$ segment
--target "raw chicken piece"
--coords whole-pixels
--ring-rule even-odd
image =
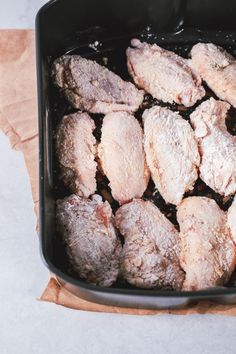
[[[236,192],[236,137],[232,136],[227,130],[225,123],[226,114],[230,106],[228,103],[211,98],[203,103],[190,115],[191,122],[195,131],[195,135],[198,140],[201,155],[200,174],[201,179],[216,192],[226,196],[230,195]]]
[[[230,231],[226,224],[226,215],[218,206],[214,200],[204,197],[190,197],[183,200],[183,202],[178,206],[177,217],[180,226],[181,250],[180,263],[186,273],[186,278],[183,285],[183,290],[198,290],[215,286],[219,286],[225,284],[228,280],[235,266],[236,254],[235,246],[231,237]]]
[[[144,89],[154,97],[165,102],[182,104],[189,107],[195,104],[197,100],[201,99],[205,95],[205,91],[201,84],[201,78],[189,65],[189,61],[181,57],[170,51],[164,49],[156,45],[157,44],[152,45],[145,43],[141,43],[138,39],[134,39],[130,42],[133,48],[127,48],[128,69],[135,82],[139,87]]]
[[[121,264],[121,271],[124,278],[131,284],[143,288],[159,288],[181,290],[184,279],[184,273],[181,268],[179,263],[180,245],[179,234],[173,225],[159,210],[155,205],[148,201],[138,200],[134,200],[130,203],[122,206],[116,213],[115,219],[116,225],[125,239]]]
[[[80,112],[63,117],[56,134],[56,150],[61,169],[63,182],[70,188],[70,190],[79,196],[88,197],[96,192],[96,179],[95,179],[97,163],[95,162],[96,146],[96,140],[92,133],[95,128],[94,122],[87,113],[78,113]]]
[[[137,110],[143,101],[143,92],[138,90],[132,83],[123,81],[120,77],[94,61],[89,60],[76,55],[66,55],[61,57],[54,62],[52,71],[54,81],[63,91],[69,102],[76,108],[86,110],[92,113],[104,113],[104,114],[115,111],[128,111],[132,112]]]
[[[113,222],[112,210],[108,202],[103,203],[101,196],[93,195],[92,200],[81,198],[75,195],[71,196],[57,202],[57,223],[58,229],[62,234],[66,245],[67,251],[71,264],[80,277],[90,283],[102,286],[111,286],[116,280],[119,272],[121,249],[121,243],[117,237]]]
[[[142,196],[147,187],[150,175],[146,165],[144,149],[143,148],[143,132],[138,122],[133,116],[126,112],[117,112],[106,115],[103,121],[101,141],[98,149],[98,153],[103,170],[110,182],[113,198],[121,204]]]
[[[198,176],[197,169],[200,163],[200,159],[198,151],[197,143],[190,125],[177,112],[173,112],[169,109],[158,106],[155,106],[150,109],[145,111],[143,115],[144,133],[144,143],[147,161],[152,177],[157,188],[167,203],[178,204],[180,203],[185,192],[193,189],[194,184]]]
[[[232,236],[233,239],[236,244],[236,198],[235,198],[231,206],[228,211],[228,224],[230,228]]]
[[[192,60],[192,64],[195,70],[200,74],[202,78],[212,90],[220,99],[228,101],[232,105],[236,108],[236,62],[235,58],[228,53],[222,48],[210,43],[207,44],[203,43],[199,43],[193,47],[191,51]]]

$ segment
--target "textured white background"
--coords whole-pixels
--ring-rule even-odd
[[[236,353],[236,318],[217,316],[173,316],[167,315],[142,317],[80,312],[37,301],[48,279],[48,273],[40,258],[39,253],[37,236],[35,232],[34,217],[29,182],[22,154],[11,150],[8,141],[4,135],[0,132],[0,284],[0,354],[35,354],[98,353],[179,353],[195,354],[213,353]],[[0,28],[34,28],[34,17],[37,10],[45,1],[41,0],[0,0]]]

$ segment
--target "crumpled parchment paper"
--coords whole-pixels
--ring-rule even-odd
[[[35,35],[33,30],[0,30],[0,128],[9,138],[12,148],[23,151],[24,156],[31,182],[32,192],[36,216],[38,211],[38,132],[36,88],[35,47]],[[222,305],[217,303],[203,302],[197,303],[185,309],[167,310],[151,310],[124,308],[102,305],[86,301],[77,297],[70,293],[62,286],[57,281],[53,274],[51,277],[47,286],[40,299],[44,301],[53,302],[60,305],[75,309],[88,311],[118,313],[139,315],[172,313],[173,314],[219,314],[232,316],[236,316],[236,305]]]

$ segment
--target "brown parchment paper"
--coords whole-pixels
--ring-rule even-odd
[[[12,148],[20,150],[23,152],[31,183],[34,204],[36,215],[38,208],[38,139],[36,91],[35,52],[34,30],[0,30],[0,128],[9,138]],[[151,310],[133,309],[107,306],[89,302],[74,296],[58,283],[55,277],[51,275],[47,286],[41,297],[41,300],[51,302],[74,309],[90,311],[142,315],[153,314],[194,314],[198,313],[205,314],[221,314],[225,315],[236,316],[236,305],[221,305],[216,303],[204,302],[198,303],[185,309],[171,310]]]

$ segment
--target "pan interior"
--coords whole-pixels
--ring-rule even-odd
[[[152,44],[155,43],[166,49],[173,51],[185,58],[189,58],[189,54],[193,45],[199,42],[211,42],[221,46],[236,57],[236,32],[216,31],[202,31],[189,28],[183,29],[176,33],[163,33],[155,34],[149,25],[141,32],[126,35],[120,34],[113,34],[105,29],[100,27],[94,27],[78,32],[70,38],[71,45],[58,54],[57,57],[64,54],[78,54],[84,57],[94,60],[103,65],[117,74],[125,80],[133,81],[128,73],[126,62],[126,50],[129,45],[132,38],[138,38],[141,40]],[[56,87],[50,81],[49,90],[49,102],[51,114],[51,122],[52,139],[48,140],[52,158],[49,167],[49,174],[52,180],[53,196],[54,200],[61,199],[71,194],[63,185],[59,177],[60,171],[55,154],[54,148],[55,144],[53,137],[57,126],[64,115],[71,113],[75,111],[65,99]],[[178,229],[179,227],[176,218],[176,207],[170,204],[166,204],[160,194],[155,188],[154,184],[151,180],[147,189],[143,196],[143,199],[152,201]],[[64,273],[78,279],[78,275],[74,273],[67,259],[65,251],[65,246],[60,236],[56,232],[53,238],[53,264]],[[134,114],[138,121],[142,124],[141,116],[144,110],[158,104],[179,112],[184,119],[189,120],[189,115],[201,102],[199,100],[196,105],[190,108],[175,104],[166,104],[153,98],[149,95],[146,95],[142,107]],[[185,197],[190,196],[206,196],[214,199],[223,210],[227,210],[232,203],[233,197],[222,197],[207,186],[198,178],[193,191],[186,193]],[[118,209],[119,205],[112,197],[108,179],[99,171],[97,173],[97,193],[110,203],[114,213]],[[226,120],[227,128],[231,134],[236,135],[236,110],[231,108]],[[98,142],[100,141],[103,115],[95,114],[90,115],[94,119],[96,126],[95,135]],[[120,280],[112,286],[116,288],[133,288],[128,284]],[[226,287],[232,287],[236,286],[236,273],[235,271]],[[207,100],[210,97],[216,97],[210,89],[204,85],[207,93],[202,101]],[[48,63],[50,71],[52,63],[56,57],[48,57]]]

